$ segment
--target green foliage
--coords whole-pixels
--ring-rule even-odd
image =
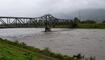
[[[76,28],[80,22],[80,21],[76,16],[73,21],[72,19],[70,22],[70,28]]]
[[[83,56],[79,53],[79,54],[73,56],[78,59],[83,59],[85,57]]]
[[[96,60],[95,57],[90,57],[90,60]]]
[[[104,21],[101,23],[105,23],[105,19]]]
[[[57,25],[53,28],[69,28],[69,26],[67,25]]]
[[[4,57],[0,57],[0,60],[6,60],[8,59]]]
[[[105,29],[105,24],[79,24],[77,28],[87,28],[90,29],[88,28],[100,29]]]
[[[77,24],[81,23],[80,22],[80,18],[79,20],[76,16],[74,19],[74,23]]]
[[[50,52],[49,48],[46,48],[42,51],[49,52]]]
[[[87,20],[85,21],[81,21],[82,24],[95,24],[97,22],[93,20]]]

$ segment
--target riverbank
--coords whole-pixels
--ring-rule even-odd
[[[99,23],[101,24],[80,24],[75,28],[81,28],[94,29],[105,29],[105,24]]]
[[[0,60],[77,60],[81,58],[81,56],[78,56],[74,58],[75,57],[64,56],[60,54],[57,54],[50,52],[48,48],[44,49],[45,50],[40,50],[40,49],[29,46],[28,46],[24,43],[20,43],[17,41],[13,42],[6,40],[4,40],[0,38]]]
[[[105,24],[103,23],[99,23],[95,24],[79,24],[75,27],[72,27],[72,29],[105,29]],[[45,28],[45,26],[34,26],[32,27],[6,27],[0,29],[11,28]],[[52,27],[50,28],[71,28],[70,25],[56,25]]]
[[[101,23],[97,23],[99,24],[79,24],[75,27],[72,29],[105,29],[105,24]],[[70,26],[68,25],[57,25],[53,28],[70,28]]]
[[[14,45],[10,43],[14,43],[16,42],[5,41],[7,40],[0,39],[0,60],[54,60],[50,58],[47,58],[45,55],[45,57],[41,55],[35,54],[34,54],[30,51],[26,49],[17,47],[18,46],[14,46]]]
[[[0,42],[0,60],[42,60],[42,58],[35,55],[31,54],[24,50],[25,51],[22,51],[14,47],[4,43]],[[44,60],[44,59],[43,58],[43,60]]]

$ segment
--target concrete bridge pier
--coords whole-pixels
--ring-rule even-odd
[[[50,32],[51,31],[51,27],[50,26],[47,21],[45,24],[45,32]]]
[[[51,28],[49,27],[45,27],[45,32],[50,32],[51,30]]]

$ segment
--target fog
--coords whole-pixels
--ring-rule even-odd
[[[0,16],[22,16],[27,17],[25,16],[32,17],[41,16],[45,14],[51,14],[55,15],[60,14],[65,14],[69,13],[83,9],[88,9],[92,8],[92,9],[94,8],[105,9],[105,0],[0,0]]]

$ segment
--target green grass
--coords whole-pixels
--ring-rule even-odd
[[[69,28],[69,25],[57,25],[53,28]]]
[[[60,54],[52,53],[54,52],[49,51],[49,49],[47,48],[43,50],[40,50],[40,49],[29,46],[28,47],[25,43],[21,42],[23,43],[19,43],[18,41],[13,42],[6,40],[4,40],[0,38],[0,60],[79,60],[83,59],[86,60],[83,58],[85,57],[80,54],[74,55],[73,56],[73,57]],[[95,60],[95,58],[94,57],[90,57],[90,60]]]
[[[98,24],[77,24],[79,25],[74,28],[75,30],[75,28],[86,29],[105,29],[105,24],[101,23],[96,23]],[[70,28],[70,26],[68,25],[56,25],[56,26],[52,28]]]
[[[34,54],[34,52],[28,50],[23,48],[18,48],[18,47],[8,43],[4,40],[4,41],[0,39],[0,60],[53,60],[43,55],[39,54]],[[13,43],[14,43],[14,42],[13,41]]]
[[[90,28],[95,29],[105,29],[105,24],[80,24],[75,28],[83,28],[92,29]]]
[[[86,29],[105,29],[105,24],[101,23],[96,23],[98,24],[77,24],[79,25],[74,28],[75,30],[75,28]],[[56,25],[55,28],[70,28],[70,26],[68,25]]]
[[[18,50],[17,48],[11,46],[0,41],[0,60],[45,60],[39,57],[29,53],[25,51]]]
[[[6,40],[4,40],[0,38],[0,60],[77,60],[79,59],[75,57],[74,59],[74,57],[66,56],[59,54],[54,53],[49,51],[49,49],[47,48],[43,50],[40,50],[40,49],[29,46],[28,46],[24,43],[20,43],[17,41],[13,42]]]

